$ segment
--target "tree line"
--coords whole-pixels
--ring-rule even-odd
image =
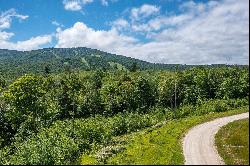
[[[1,135],[2,145],[8,144],[13,136],[18,133],[21,137],[25,137],[36,131],[44,127],[50,126],[54,121],[59,120],[81,118],[85,118],[97,115],[112,116],[118,113],[131,112],[146,113],[149,109],[154,107],[175,108],[181,105],[191,104],[195,105],[205,100],[214,99],[231,99],[244,98],[248,97],[249,79],[249,73],[247,68],[239,68],[235,67],[223,68],[206,68],[200,67],[182,71],[171,72],[163,71],[148,71],[126,72],[124,71],[104,72],[100,70],[95,71],[69,72],[58,74],[49,74],[45,75],[31,74],[20,77],[11,84],[7,86],[3,78],[0,78],[0,94],[1,92],[0,105]]]

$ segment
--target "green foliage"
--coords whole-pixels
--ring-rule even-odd
[[[95,89],[98,89],[102,87],[102,80],[104,73],[100,70],[96,70],[98,71],[95,71],[91,77],[91,81],[93,82],[93,85]]]
[[[156,89],[154,85],[150,84],[149,80],[141,76],[137,77],[134,77],[133,79],[126,75],[122,75],[118,80],[114,81],[113,80],[105,82],[100,92],[104,107],[107,114],[114,114],[120,112],[124,112],[129,111],[129,112],[138,110],[141,111],[145,111],[152,106],[154,106],[156,102]]]
[[[103,114],[103,108],[101,99],[99,90],[94,88],[91,84],[87,84],[86,86],[85,84],[85,90],[81,90],[78,97],[77,101],[78,105],[78,113],[77,117],[87,117],[93,115],[99,114]]]
[[[0,78],[0,94],[6,86],[6,80],[5,82],[4,77],[3,79],[1,75]]]
[[[195,104],[198,102],[203,100],[217,98],[222,99],[243,98],[248,95],[249,81],[248,83],[249,76],[248,72],[249,73],[247,69],[241,69],[237,67],[231,68],[212,69],[200,68],[194,68],[190,70],[184,71],[182,79],[183,87],[181,92],[184,103],[190,103]]]
[[[46,74],[50,74],[51,71],[49,65],[46,65],[44,68],[44,73]]]
[[[11,139],[14,135],[15,133],[11,126],[11,122],[6,118],[5,113],[7,108],[6,107],[5,103],[0,99],[0,148],[4,147],[6,145],[10,144],[11,140]]]
[[[125,75],[122,75],[120,79],[119,77],[118,80],[111,80],[105,81],[103,86],[100,91],[101,96],[105,110],[104,114],[114,114],[119,112],[132,111],[136,109],[137,108],[135,104],[135,88],[136,88],[134,83],[129,76]]]
[[[135,85],[136,89],[135,90],[135,99],[138,106],[139,110],[145,111],[152,106],[154,106],[156,102],[157,95],[156,86],[150,84],[149,80],[143,77],[139,76],[140,77],[136,80]]]
[[[48,73],[43,76],[32,74],[25,75],[19,78],[9,85],[4,87],[0,93],[0,119],[1,123],[0,127],[1,131],[0,136],[1,146],[5,149],[3,153],[11,158],[3,157],[6,162],[17,163],[37,163],[58,164],[71,163],[78,157],[80,153],[91,150],[100,144],[104,144],[113,136],[119,135],[135,131],[139,129],[151,126],[162,120],[178,119],[194,115],[202,115],[217,112],[223,112],[233,108],[248,105],[248,89],[249,85],[247,68],[194,68],[189,70],[172,72],[160,71],[138,71],[134,72],[124,71],[105,71],[98,70],[94,71],[74,71],[71,65],[70,71],[58,74]],[[91,66],[98,61],[91,61],[86,56],[86,60]],[[73,62],[65,56],[66,60],[62,63],[72,64]],[[108,58],[101,54],[97,54],[101,56],[90,56],[93,58]],[[59,140],[66,145],[62,145],[55,140]],[[60,59],[59,54],[56,55],[57,59]],[[54,135],[58,135],[58,139],[53,137]],[[63,139],[67,140],[68,145]],[[55,150],[58,155],[54,154]],[[53,68],[53,64],[49,67]],[[42,149],[47,149],[47,152]]]
[[[177,93],[176,90],[177,83],[177,79],[172,76],[169,76],[159,82],[158,88],[159,96],[158,101],[159,99],[159,104],[165,107],[169,107],[173,108],[175,104],[175,93]]]
[[[183,76],[184,84],[184,91],[182,92],[184,100],[185,103],[189,103],[196,104],[197,101],[201,101],[205,99],[210,98],[209,94],[210,92],[209,78],[209,74],[210,70],[206,70],[203,68],[194,68],[196,69],[189,70],[184,72],[184,78]]]
[[[107,143],[111,137],[128,133],[151,126],[165,119],[167,120],[178,119],[194,115],[202,115],[211,113],[214,111],[213,107],[219,104],[219,100],[205,102],[199,106],[195,107],[193,106],[188,107],[184,106],[170,114],[169,110],[157,109],[153,109],[148,114],[128,113],[120,113],[112,117],[97,116],[86,119],[57,121],[49,128],[42,129],[38,134],[23,142],[17,142],[13,144],[13,149],[8,151],[4,150],[1,157],[3,163],[20,164],[70,164],[75,161],[79,157],[81,153],[87,153],[96,147],[96,145]],[[236,101],[238,104],[231,104],[235,101],[231,101],[224,107],[229,108],[220,110],[217,112],[224,112],[233,108],[228,106],[230,105],[240,107],[240,103],[244,105],[248,103]],[[212,108],[207,112],[203,111],[209,104]],[[222,106],[226,103],[222,101]]]
[[[133,62],[129,69],[130,72],[134,72],[138,70],[138,67],[136,62]]]
[[[16,130],[18,129],[21,123],[22,123],[31,117],[33,117],[32,120],[36,120],[44,114],[44,108],[41,104],[41,97],[45,94],[45,90],[43,87],[43,80],[41,77],[33,75],[26,75],[22,77],[21,77],[15,81],[12,85],[9,86],[8,90],[3,93],[4,99],[6,103],[10,106],[10,110],[6,112],[6,116],[12,123],[12,127]],[[32,128],[36,128],[35,122],[32,122],[33,124]]]
[[[3,94],[3,99],[8,109],[5,109],[4,116],[11,124],[12,128],[16,131],[18,136],[25,137],[37,131],[41,128],[51,125],[53,121],[58,120],[78,118],[84,118],[98,114],[103,115],[113,115],[122,112],[146,112],[151,108],[156,106],[163,107],[169,107],[171,108],[185,104],[192,105],[198,104],[205,100],[216,99],[245,98],[248,94],[248,70],[236,68],[221,68],[217,69],[201,68],[196,68],[180,72],[158,72],[152,71],[142,72],[133,72],[131,73],[123,71],[111,72],[105,72],[98,70],[94,72],[75,72],[63,73],[56,75],[49,74],[44,77],[36,75],[24,75],[7,87]],[[215,112],[225,109],[223,105],[217,105],[214,109]]]
[[[3,164],[7,164],[3,162],[7,160],[11,164],[70,164],[74,162],[83,152],[87,152],[93,148],[98,144],[104,143],[109,141],[111,137],[138,130],[155,124],[159,121],[156,116],[144,114],[119,114],[113,117],[107,118],[99,116],[91,118],[84,120],[72,120],[60,121],[56,122],[49,128],[41,130],[37,135],[35,135],[30,139],[24,142],[18,144],[14,144],[14,149],[10,150],[16,152],[11,155],[3,155],[1,156]],[[8,152],[2,151],[3,154]]]
[[[246,96],[249,92],[248,93],[249,87],[249,74],[243,70],[241,70],[238,68],[230,68],[229,70],[225,71],[225,75],[227,75],[227,77],[224,77],[223,81],[221,84],[217,93],[217,96],[223,97],[224,99],[233,98],[241,98]]]

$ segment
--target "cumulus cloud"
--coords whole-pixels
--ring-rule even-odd
[[[63,0],[64,7],[66,10],[77,11],[81,10],[83,6],[89,3],[91,3],[94,1],[92,0]]]
[[[64,30],[58,29],[57,34],[58,43],[55,47],[73,47],[84,46],[99,49],[113,53],[120,54],[152,62],[169,63],[194,64],[212,64],[216,63],[239,64],[248,64],[249,58],[249,1],[222,0],[224,1],[209,1],[206,3],[198,3],[191,1],[185,2],[181,5],[179,13],[163,15],[158,15],[160,11],[160,7],[150,6],[131,9],[131,20],[119,19],[113,22],[111,29],[106,31],[102,30],[95,30],[80,22],[76,23],[73,27]],[[148,38],[147,42],[144,40],[137,40],[134,36],[124,35],[123,27],[126,27],[132,31],[145,31],[145,38]],[[142,18],[148,17],[152,17],[144,22],[136,24],[132,21]]]
[[[77,11],[82,9],[81,4],[80,6],[79,2],[75,1],[66,1],[68,2],[65,1],[64,5],[66,6],[64,6],[66,10],[68,10]]]
[[[81,11],[85,5],[89,4],[95,1],[93,0],[63,0],[63,3],[65,10],[76,11]],[[109,4],[109,2],[115,2],[119,0],[100,0],[101,4],[104,6],[108,6]]]
[[[130,45],[137,41],[132,37],[125,36],[120,34],[114,29],[108,30],[110,31],[99,30],[95,30],[86,26],[83,22],[78,22],[73,25],[73,27],[63,30],[60,28],[57,29],[56,37],[58,40],[56,47],[83,47],[97,48],[106,51],[115,52],[116,48],[125,47],[125,45]]]
[[[15,42],[11,42],[6,39],[8,39],[13,35],[12,33],[9,37],[7,33],[7,37],[3,39],[1,37],[0,40],[0,48],[6,49],[21,50],[32,50],[40,48],[42,45],[50,43],[52,39],[52,37],[51,35],[47,35],[41,36],[33,37],[27,40]],[[2,35],[1,33],[0,31],[0,35]]]

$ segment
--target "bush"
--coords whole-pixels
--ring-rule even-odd
[[[6,119],[5,113],[7,110],[5,103],[0,99],[0,148],[1,148],[11,143],[11,138],[14,136],[15,132],[12,128],[11,123],[7,118]]]
[[[173,118],[176,119],[183,118],[188,116],[196,114],[194,113],[195,111],[195,107],[192,105],[183,105],[185,106],[181,106],[178,110],[174,111],[174,113]]]
[[[6,86],[6,82],[0,75],[0,93],[3,91]]]
[[[48,165],[57,164],[71,164],[79,157],[81,153],[87,152],[99,144],[102,144],[109,141],[112,136],[115,136],[130,132],[153,125],[159,121],[156,116],[145,114],[134,114],[130,113],[128,114],[119,114],[113,117],[105,118],[107,117],[98,116],[83,120],[68,120],[55,122],[51,127],[47,129],[45,128],[28,140],[20,143],[13,144],[14,149],[11,151],[15,153],[11,155],[2,155],[7,151],[3,151],[0,155],[0,158],[3,158],[1,164],[7,164],[5,163],[16,164],[50,164]]]
[[[6,103],[9,107],[9,109],[4,113],[7,120],[11,122],[12,127],[15,131],[19,129],[20,125],[27,120],[31,122],[29,127],[34,131],[37,130],[37,125],[38,127],[39,120],[45,113],[46,107],[42,104],[41,100],[44,95],[46,92],[43,85],[44,84],[43,79],[43,78],[38,76],[32,75],[26,75],[22,77],[21,77],[8,87],[8,90],[3,92],[3,98]],[[31,118],[32,120],[29,119]]]
[[[158,99],[159,105],[166,107],[170,107],[173,108],[175,103],[174,104],[175,100],[175,89],[176,79],[175,81],[174,77],[168,77],[170,78],[166,78],[160,82],[159,81],[158,90],[159,95]]]

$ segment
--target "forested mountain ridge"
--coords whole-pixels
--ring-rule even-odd
[[[94,49],[81,47],[78,48],[46,48],[37,50],[27,51],[20,51],[12,50],[0,49],[0,58],[2,66],[6,66],[8,64],[14,67],[21,66],[28,67],[35,67],[33,66],[39,67],[39,65],[51,65],[52,71],[60,71],[62,67],[70,66],[73,69],[83,69],[88,70],[100,68],[109,69],[113,68],[113,65],[110,64],[110,62],[118,63],[129,69],[132,63],[137,63],[138,67],[142,70],[147,69],[154,69],[154,68],[158,69],[162,68],[163,69],[171,69],[176,65],[155,64],[140,60],[128,57],[108,53]],[[36,69],[39,70],[39,68]]]
[[[163,64],[153,63],[148,62],[124,56],[112,54],[95,49],[88,48],[82,47],[76,48],[45,48],[36,50],[28,51],[18,51],[14,50],[0,49],[0,74],[9,77],[15,76],[16,77],[20,76],[26,73],[45,73],[43,72],[58,73],[67,70],[93,70],[97,69],[108,70],[130,70],[134,67],[141,70],[175,70],[177,65],[179,70],[181,70],[194,67],[194,65]],[[226,66],[224,65],[212,65],[211,67]]]

